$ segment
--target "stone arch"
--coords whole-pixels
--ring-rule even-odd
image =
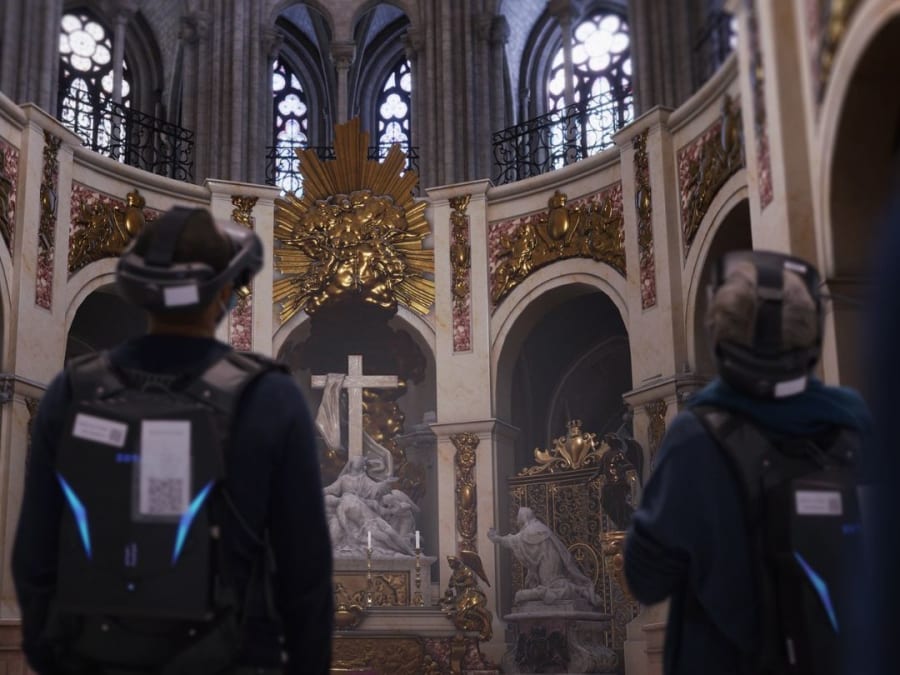
[[[140,336],[146,332],[146,313],[140,308],[126,300],[117,292],[113,275],[106,274],[92,279],[80,289],[76,301],[71,303],[67,309],[65,363],[77,356],[113,347],[128,339]],[[114,323],[109,321],[110,316],[116,316]]]
[[[315,10],[325,22],[331,35],[335,35],[336,26],[334,18],[326,3],[320,2],[317,0],[281,0],[273,4],[269,12],[269,25],[274,26],[279,16],[286,10],[296,5],[303,5],[310,9]]]
[[[896,189],[898,136],[900,129],[900,93],[890,75],[890,65],[900,60],[900,6],[870,3],[860,8],[838,53],[828,90],[821,109],[820,146],[825,150],[817,181],[817,204],[820,215],[817,230],[817,241],[822,273],[832,300],[826,316],[823,368],[826,379],[853,386],[862,385],[859,360],[860,352],[861,304],[876,236],[888,203]]]
[[[720,191],[700,227],[685,265],[686,283],[684,328],[691,370],[699,375],[710,376],[715,375],[715,368],[703,323],[707,305],[707,288],[715,261],[727,251],[752,248],[751,219],[747,187],[741,174],[733,177]]]
[[[11,302],[8,271],[12,269],[11,259],[5,247],[0,247],[0,371],[9,373],[9,358],[8,354],[9,348],[11,319],[10,312]]]

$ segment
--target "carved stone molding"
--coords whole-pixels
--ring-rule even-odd
[[[71,225],[68,256],[68,269],[70,277],[78,271],[93,262],[108,257],[118,257],[147,221],[153,220],[159,215],[158,211],[146,208],[145,198],[135,189],[128,193],[123,200],[98,192],[78,183],[72,182]]]
[[[740,104],[726,94],[723,100],[721,117],[678,153],[678,165],[683,247],[684,256],[688,253],[702,221],[715,195],[728,179],[744,165],[744,148]]]
[[[635,203],[638,221],[638,233],[640,284],[642,308],[646,309],[655,305],[657,301],[654,242],[652,222],[652,198],[647,141],[650,130],[645,130],[634,138],[633,144],[634,148],[635,182],[636,186]]]
[[[0,374],[0,404],[8,403],[12,400],[14,391],[15,381],[15,376],[10,374]]]
[[[337,635],[333,640],[331,669],[338,671],[372,671],[394,675],[422,675],[429,672],[424,665],[426,657],[424,644],[419,637],[371,637],[345,636]]]
[[[450,439],[457,451],[455,456],[456,472],[456,501],[457,529],[459,537],[459,549],[477,552],[477,498],[475,474],[476,456],[476,449],[480,441],[479,437],[475,433],[466,432],[458,434],[450,435]]]
[[[42,179],[40,189],[40,199],[41,211],[38,235],[38,252],[35,291],[35,304],[48,310],[52,307],[53,266],[55,255],[55,241],[58,207],[58,180],[59,170],[58,153],[62,140],[45,130],[44,134],[45,140],[43,156]]]
[[[567,195],[558,191],[548,200],[548,211],[517,219],[491,224],[489,228],[489,252],[491,263],[491,298],[494,308],[517,286],[533,272],[556,261],[578,257],[591,259],[608,264],[620,274],[625,277],[624,226],[621,183],[616,183],[592,195],[578,199],[569,204]]]
[[[452,271],[453,319],[453,352],[469,351],[471,347],[471,299],[470,276],[471,272],[470,221],[466,212],[471,196],[467,194],[451,198],[450,205],[453,210],[450,217],[451,223],[451,234],[450,257]]]

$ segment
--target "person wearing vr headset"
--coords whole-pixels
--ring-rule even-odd
[[[62,673],[328,673],[333,621],[332,562],[313,427],[302,392],[285,369],[264,357],[237,353],[214,337],[216,327],[233,305],[237,289],[248,284],[263,263],[262,243],[253,231],[231,224],[217,226],[208,210],[176,207],[146,225],[119,260],[116,279],[121,294],[148,312],[149,332],[101,355],[72,363],[52,381],[41,401],[34,426],[22,508],[13,551],[13,576],[22,613],[23,648],[31,668],[42,675]],[[189,507],[141,529],[170,494],[149,492],[151,507],[133,519],[128,503],[115,513],[98,514],[91,501],[144,486],[141,471],[172,471],[172,460],[151,465],[150,452],[177,452],[177,442],[161,448],[158,431],[175,432],[199,427],[210,433],[189,435],[188,483],[196,485],[204,470],[214,477],[203,491],[187,492]],[[189,597],[200,597],[201,619],[175,624],[190,627],[179,632],[190,653],[157,663],[163,642],[140,642],[127,628],[163,625],[143,620],[141,606],[151,607],[155,618],[167,617],[167,602],[182,604],[172,616],[190,616]],[[161,386],[172,400],[199,392],[184,414],[194,427],[141,418],[140,401],[173,406],[156,394]],[[211,596],[230,599],[231,633],[218,630],[219,604],[205,610]],[[197,559],[217,569],[208,584],[192,581]],[[106,556],[103,537],[117,536],[120,525],[129,543]],[[94,598],[100,611],[112,614],[91,638]],[[165,549],[159,555],[143,542],[165,535]],[[77,607],[77,621],[59,622],[62,607]],[[74,528],[78,549],[66,548],[66,527]],[[99,377],[103,385],[87,390],[80,384],[85,377]],[[133,645],[151,644],[144,663]],[[148,571],[154,555],[161,560],[162,572]],[[78,658],[68,658],[77,642]],[[127,584],[112,583],[121,573]]]
[[[857,452],[865,446],[872,422],[860,396],[850,389],[826,386],[812,375],[821,351],[823,312],[818,272],[803,260],[773,252],[739,251],[724,255],[717,265],[706,318],[719,376],[687,402],[687,407],[670,424],[626,539],[625,576],[635,598],[647,605],[670,599],[664,654],[665,674],[799,673],[813,674],[841,672],[844,636],[851,621],[847,587],[854,578],[844,563],[857,560],[860,517],[855,498]]]

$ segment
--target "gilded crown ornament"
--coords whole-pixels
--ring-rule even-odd
[[[431,231],[424,215],[427,202],[414,200],[412,191],[418,181],[415,173],[405,169],[406,157],[398,145],[393,145],[382,163],[367,158],[368,134],[360,130],[359,118],[335,127],[335,160],[322,162],[313,150],[297,150],[303,182],[303,195],[288,194],[286,198],[276,200],[275,235],[278,245],[275,251],[275,268],[283,276],[274,283],[274,301],[281,304],[280,319],[285,322],[301,310],[313,315],[321,307],[353,297],[392,311],[400,303],[421,314],[427,314],[434,301],[433,251],[424,249],[423,240]]]
[[[554,439],[553,446],[550,450],[534,449],[535,465],[524,470],[519,475],[530,475],[547,472],[554,473],[558,471],[579,469],[595,465],[602,456],[608,449],[608,445],[598,442],[594,433],[583,432],[581,428],[581,420],[573,419],[568,422],[567,435]]]

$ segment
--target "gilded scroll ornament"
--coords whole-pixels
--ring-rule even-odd
[[[258,197],[254,196],[232,195],[231,201],[234,208],[232,211],[232,220],[245,226],[249,229],[254,229],[255,221],[252,211],[258,200]]]
[[[682,230],[685,255],[693,242],[702,220],[716,194],[729,178],[744,165],[744,152],[740,105],[727,94],[724,99],[720,119],[687,148],[679,153],[679,176],[681,183],[682,215]]]
[[[456,465],[456,500],[457,528],[460,539],[459,546],[461,550],[477,551],[477,498],[475,477],[476,449],[480,441],[479,437],[475,433],[466,432],[450,436],[450,440],[457,450],[455,459]]]
[[[518,475],[531,475],[580,469],[596,465],[609,447],[598,442],[594,433],[582,432],[581,427],[581,420],[569,420],[566,435],[554,439],[552,448],[546,451],[535,447],[534,454],[536,465],[522,470]]]
[[[627,585],[624,570],[624,544],[626,536],[626,531],[610,531],[603,534],[601,538],[601,548],[605,566],[608,572],[616,582],[621,590],[630,600],[634,600]]]
[[[513,289],[534,271],[556,261],[576,257],[590,258],[608,264],[624,276],[625,272],[624,229],[620,186],[615,186],[600,195],[598,199],[586,200],[569,206],[567,195],[557,190],[549,199],[547,212],[527,219],[512,233],[502,233],[499,238],[491,282],[491,297],[495,306]]]
[[[666,414],[668,406],[665,400],[658,399],[647,403],[644,407],[649,420],[648,431],[648,442],[651,460],[651,465],[660,446],[666,429]]]
[[[634,138],[634,164],[636,188],[635,201],[638,223],[639,266],[642,308],[646,309],[656,304],[656,286],[654,242],[652,224],[652,195],[650,181],[649,160],[647,145],[649,130],[645,130]]]
[[[452,290],[455,302],[460,302],[465,300],[469,293],[470,248],[469,239],[469,220],[466,212],[470,199],[470,195],[463,195],[449,199],[452,210],[451,217],[451,235],[450,256],[453,275],[453,281]]]
[[[275,268],[283,276],[275,281],[273,299],[281,305],[280,317],[283,322],[302,310],[312,314],[325,305],[354,297],[383,308],[395,309],[398,302],[422,314],[427,314],[434,301],[433,252],[423,248],[423,241],[429,233],[429,225],[425,218],[426,202],[413,200],[412,191],[418,181],[415,173],[405,169],[406,157],[397,144],[393,146],[382,163],[367,159],[368,134],[360,131],[359,119],[335,127],[336,160],[322,162],[313,150],[297,150],[304,182],[302,198],[292,194],[276,201],[275,226]]]
[[[839,47],[846,33],[853,14],[860,4],[860,0],[815,0],[815,8],[819,17],[817,48],[817,52],[814,56],[814,63],[819,74],[816,83],[816,96],[819,103],[823,100],[833,69],[835,57]]]
[[[141,230],[145,223],[144,207],[147,203],[138,190],[134,189],[126,195],[124,207],[99,200],[89,204],[81,204],[79,215],[73,221],[75,229],[70,242],[68,265],[70,276],[91,263],[103,258],[119,256],[128,244]]]
[[[367,593],[371,594],[371,605],[375,607],[396,606],[406,606],[410,605],[409,582],[409,572],[373,572],[370,589],[367,574],[334,573],[335,606],[344,605],[348,607],[355,604],[363,607],[367,605],[366,597]]]
[[[478,582],[479,577],[489,586],[480,557],[472,551],[462,550],[458,556],[447,555],[448,563],[452,571],[447,588],[440,602],[443,612],[451,619],[458,630],[477,632],[481,640],[490,640],[492,636],[492,614],[487,609],[487,599]]]
[[[0,136],[0,233],[7,246],[11,250],[13,243],[14,236],[16,201],[16,187],[18,171],[18,150],[7,144]]]
[[[45,130],[45,142],[43,152],[43,161],[42,180],[40,188],[40,196],[41,212],[39,230],[39,245],[46,250],[53,249],[55,231],[58,195],[57,186],[59,166],[58,157],[58,151],[62,140]]]

